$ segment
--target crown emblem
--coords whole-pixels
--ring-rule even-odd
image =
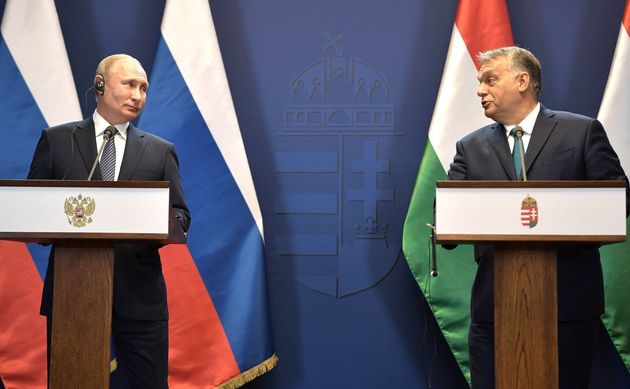
[[[521,223],[524,227],[533,228],[537,225],[539,217],[537,202],[533,197],[528,195],[522,200],[521,211]]]
[[[79,228],[83,227],[92,222],[92,218],[91,217],[95,211],[95,201],[89,196],[84,197],[80,194],[76,197],[72,196],[66,199],[64,205],[64,210],[70,224],[75,227]]]
[[[359,224],[355,224],[355,231],[358,238],[369,239],[385,239],[387,232],[387,225],[380,225],[378,221],[372,216],[368,216]]]

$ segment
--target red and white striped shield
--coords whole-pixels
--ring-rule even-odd
[[[521,224],[525,227],[532,228],[536,226],[538,222],[539,214],[537,205],[537,201],[532,197],[528,195],[527,197],[523,199],[521,209]]]

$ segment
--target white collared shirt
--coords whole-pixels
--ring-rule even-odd
[[[129,122],[113,126],[118,130],[114,138],[116,150],[116,167],[114,180],[118,180],[120,170],[123,158],[127,136],[127,131],[129,126]],[[103,142],[103,135],[106,128],[111,125],[95,110],[93,116],[95,131],[97,153]]]
[[[533,110],[518,124],[523,130],[523,138],[522,136],[524,150],[527,150],[535,122],[540,111],[540,103],[537,103]],[[513,151],[514,145],[514,137],[510,136],[511,130],[517,125],[504,125],[511,153]]]

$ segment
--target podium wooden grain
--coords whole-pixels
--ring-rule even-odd
[[[536,388],[557,389],[559,384],[558,366],[557,313],[557,288],[556,251],[553,245],[531,244],[498,244],[495,248],[494,276],[495,380],[497,388],[523,389]]]
[[[109,388],[111,329],[114,251],[112,242],[72,241],[57,242],[55,248],[53,310],[51,349],[51,358],[49,384],[51,389],[81,388]]]

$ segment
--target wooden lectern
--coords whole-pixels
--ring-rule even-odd
[[[178,223],[170,217],[169,182],[101,181],[1,180],[0,185],[0,239],[55,244],[55,256],[52,329],[49,388],[109,388],[114,244],[119,241],[148,241],[160,244],[185,242],[185,236]]]
[[[494,280],[495,380],[497,389],[558,388],[558,372],[556,243],[599,244],[621,242],[626,239],[626,207],[625,182],[618,181],[438,181],[436,187],[436,238],[439,243],[495,243]]]

